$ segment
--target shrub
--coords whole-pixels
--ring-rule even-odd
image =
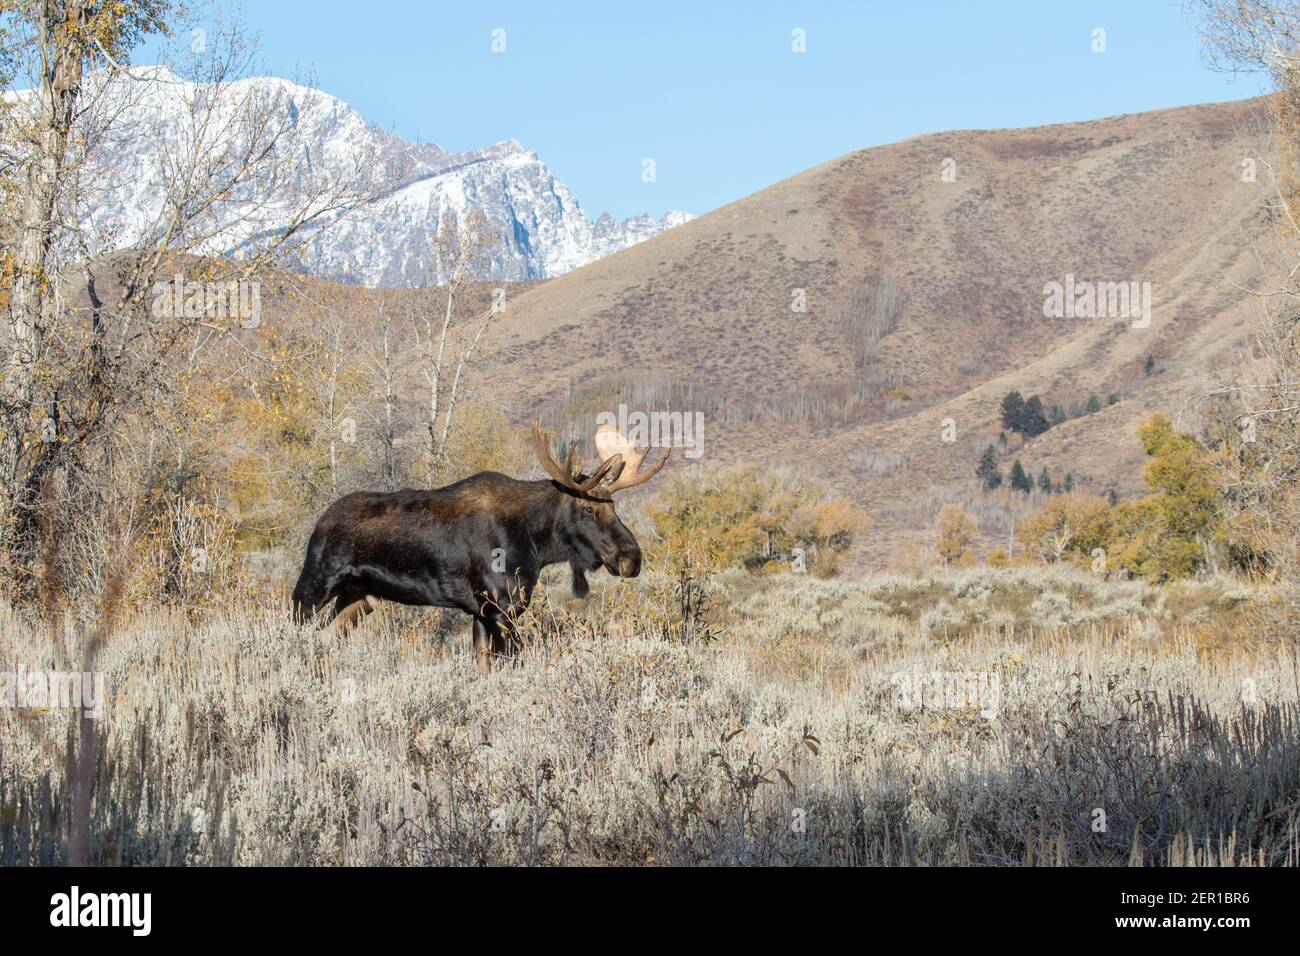
[[[841,555],[850,547],[855,535],[867,527],[866,516],[819,486],[806,484],[787,476],[749,466],[725,471],[698,483],[681,477],[670,484],[647,510],[658,539],[657,549],[669,555],[684,556],[705,572],[734,567],[753,569],[790,562],[796,551],[803,551],[808,571],[821,575],[834,574]]]
[[[1095,548],[1109,546],[1113,516],[1104,499],[1095,497],[1063,495],[1051,499],[1047,505],[1019,523],[1017,530],[1025,548],[1047,564],[1065,560],[1068,555],[1087,559]]]
[[[959,564],[970,555],[968,550],[978,531],[975,520],[959,506],[949,505],[941,509],[938,526],[939,530],[938,551],[941,559],[945,565]]]

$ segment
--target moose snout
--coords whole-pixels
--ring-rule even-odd
[[[619,557],[618,562],[618,571],[620,576],[624,578],[632,578],[638,576],[641,568],[642,558],[640,550],[639,549],[626,552]]]

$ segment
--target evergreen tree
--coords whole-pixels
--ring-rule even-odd
[[[1052,494],[1052,484],[1048,468],[1044,465],[1037,480],[1037,487],[1045,493]]]
[[[1022,431],[1025,408],[1025,402],[1019,390],[1013,390],[1004,397],[1001,406],[1001,421],[1004,428],[1014,432]]]
[[[1051,427],[1043,410],[1042,402],[1039,396],[1034,395],[1024,404],[1020,430],[1029,438],[1035,437],[1044,433]]]
[[[1074,487],[1074,482],[1072,474],[1073,473],[1067,472],[1062,486],[1064,491],[1068,493],[1072,492]]]
[[[1148,355],[1144,367],[1144,373],[1149,376],[1154,373],[1155,367],[1154,355]]]
[[[1089,396],[1086,408],[1088,414],[1093,414],[1101,410],[1102,406],[1101,398],[1098,394],[1094,393]]]
[[[994,446],[988,445],[981,458],[975,474],[980,479],[982,488],[986,491],[990,491],[999,487],[1003,480],[998,465]]]
[[[1119,497],[1115,489],[1112,487],[1108,492],[1107,498],[1110,506],[1115,507],[1119,502]]]
[[[1013,465],[1010,476],[1010,485],[1012,489],[1026,493],[1032,491],[1033,485],[1032,481],[1023,467],[1019,459],[1016,459]]]
[[[1068,417],[1065,408],[1058,403],[1053,405],[1050,416],[1050,420],[1053,427],[1057,426],[1067,421]]]

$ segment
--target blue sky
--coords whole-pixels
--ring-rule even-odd
[[[1178,0],[990,2],[672,2],[430,2],[426,0],[277,0],[242,5],[241,19],[262,38],[265,72],[287,75],[309,69],[319,85],[386,129],[461,152],[513,137],[537,151],[593,217],[606,209],[617,216],[680,209],[701,214],[843,153],[931,131],[1045,124],[1254,95],[1262,90],[1257,80],[1222,76],[1203,67],[1193,23]],[[1106,30],[1106,52],[1092,53],[1092,30]],[[806,53],[792,52],[792,30],[806,30]],[[641,181],[644,158],[655,159],[656,182]],[[505,53],[492,53],[492,30],[505,30]]]

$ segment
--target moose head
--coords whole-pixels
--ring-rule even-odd
[[[594,442],[602,463],[589,475],[583,473],[575,442],[562,465],[554,458],[538,422],[534,420],[532,433],[534,449],[541,466],[565,495],[560,507],[558,526],[571,550],[569,561],[573,576],[573,593],[581,598],[590,591],[585,574],[604,566],[611,575],[630,578],[639,575],[642,559],[640,548],[635,538],[616,513],[612,495],[646,482],[661,470],[671,455],[671,448],[650,470],[641,470],[649,449],[640,451],[616,426],[604,424],[598,427]]]

